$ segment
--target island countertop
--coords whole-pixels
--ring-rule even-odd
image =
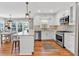
[[[33,30],[28,32],[25,31],[16,33],[17,34],[12,34],[14,35],[25,36],[33,36],[34,35],[34,31]]]

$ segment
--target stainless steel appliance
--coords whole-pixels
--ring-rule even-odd
[[[65,24],[63,25],[68,24],[69,24],[69,15],[61,18],[60,19],[60,24]]]
[[[39,40],[40,42],[41,38],[41,31],[35,31],[35,40]]]
[[[56,35],[56,41],[60,46],[64,48],[64,32],[57,32]]]
[[[64,48],[64,33],[71,33],[73,31],[57,31],[56,34],[56,40],[59,45]]]

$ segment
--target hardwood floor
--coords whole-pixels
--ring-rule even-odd
[[[0,49],[0,56],[11,56],[11,43],[6,43],[2,45]]]
[[[57,45],[55,41],[50,41],[52,40],[48,41],[35,41],[35,49],[34,56],[73,56],[73,54],[67,50],[63,48],[61,48],[58,44]],[[56,52],[43,52],[42,49],[42,42],[47,42],[54,46],[56,48],[60,50]]]
[[[56,48],[60,50],[56,52],[46,52],[42,51],[42,42],[44,42],[44,41],[35,41],[35,48],[34,46],[35,53],[34,51],[33,56],[73,56],[73,54],[66,50],[67,49],[62,48],[58,45],[57,45],[55,41],[45,41],[46,42],[48,42]],[[0,55],[3,56],[10,56],[13,55],[12,56],[16,55],[16,53],[12,54],[11,55],[11,43],[7,43],[3,44],[3,45],[0,49]]]

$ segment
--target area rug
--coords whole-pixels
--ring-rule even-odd
[[[58,52],[60,50],[56,48],[50,43],[48,42],[42,42],[42,52]]]

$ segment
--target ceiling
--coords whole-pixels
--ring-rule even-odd
[[[37,13],[53,13],[64,10],[68,8],[72,5],[73,5],[73,2],[29,2],[29,10],[31,10],[31,14],[32,16],[36,14]],[[13,18],[21,17],[25,17],[26,9],[26,7],[25,2],[0,2],[0,17],[8,17],[6,18],[10,17],[9,14],[11,14]]]

